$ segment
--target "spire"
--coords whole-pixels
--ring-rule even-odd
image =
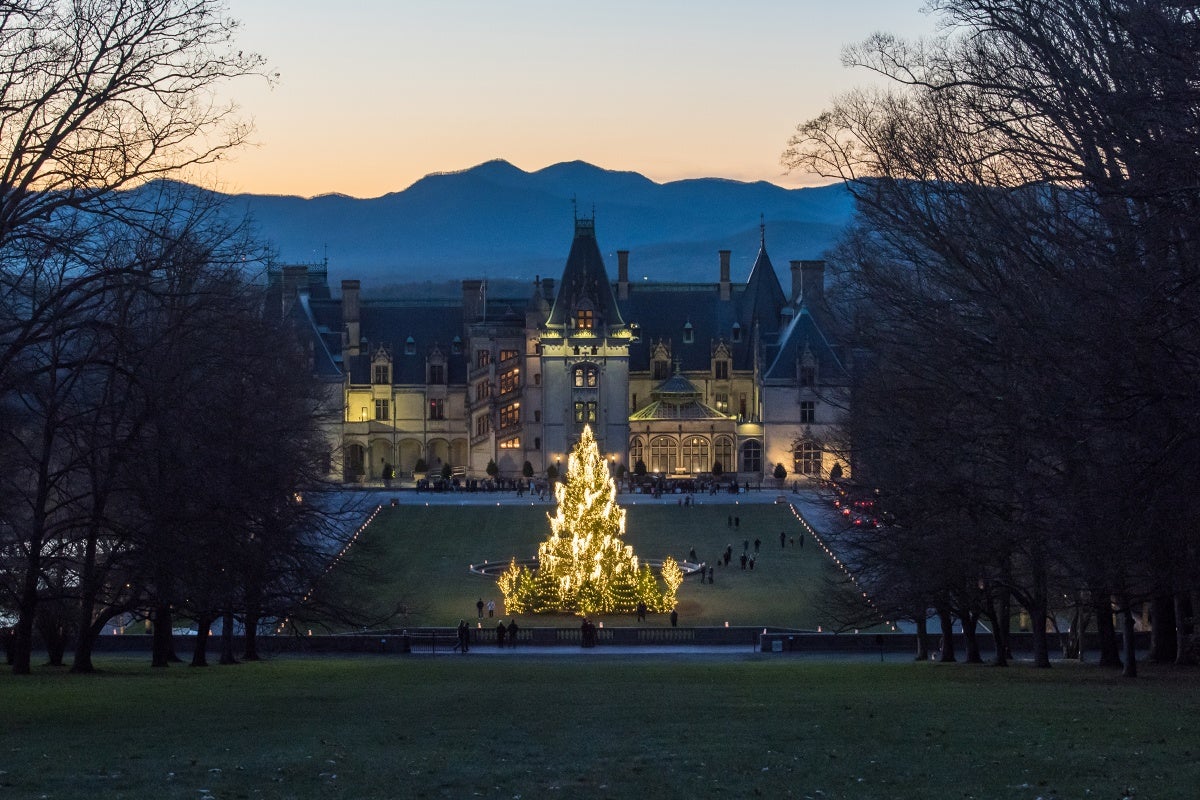
[[[741,312],[739,319],[744,329],[752,330],[755,320],[763,330],[778,330],[781,309],[788,303],[765,247],[765,223],[760,216],[760,248],[743,294]]]

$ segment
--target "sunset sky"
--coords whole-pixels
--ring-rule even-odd
[[[582,3],[567,0],[410,2],[406,0],[229,0],[230,13],[243,22],[237,46],[263,54],[280,77],[272,88],[248,80],[227,89],[255,125],[254,143],[199,179],[225,191],[311,195],[334,192],[368,198],[403,189],[427,173],[462,169],[498,157],[529,171],[578,158],[609,169],[638,171],[659,182],[697,176],[768,181],[787,186],[811,185],[811,177],[785,174],[779,158],[796,124],[820,112],[839,91],[873,81],[868,72],[841,67],[840,49],[880,29],[913,37],[934,32],[936,20],[920,12],[924,0],[738,0],[653,0]]]

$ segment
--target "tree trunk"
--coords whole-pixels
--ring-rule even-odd
[[[1049,668],[1051,664],[1049,656],[1049,640],[1047,632],[1047,605],[1045,593],[1040,591],[1033,598],[1030,606],[1027,610],[1030,616],[1030,623],[1033,648],[1033,666],[1040,668]]]
[[[997,605],[994,597],[990,591],[985,598],[985,615],[993,624],[993,635],[995,650],[992,665],[1002,667],[1007,666],[1008,662],[1007,650],[1008,646],[1005,628],[1002,620],[997,612]]]
[[[1150,659],[1156,663],[1172,663],[1176,658],[1177,654],[1176,649],[1177,623],[1175,617],[1174,597],[1169,594],[1155,596],[1152,601],[1151,612],[1151,646]]]
[[[1118,668],[1123,666],[1120,655],[1120,647],[1117,636],[1111,600],[1109,594],[1102,592],[1093,592],[1093,601],[1096,618],[1099,651],[1099,665],[1103,667]]]
[[[927,661],[929,658],[928,635],[928,625],[924,610],[917,615],[916,624],[916,648],[915,661]]]
[[[154,607],[152,617],[152,667],[167,667],[169,663],[176,660],[173,644],[172,617],[170,606],[167,602],[159,602]]]
[[[1195,657],[1190,647],[1190,637],[1193,629],[1192,616],[1193,610],[1189,592],[1179,591],[1174,594],[1176,631],[1176,665],[1195,665]]]
[[[207,666],[207,645],[212,619],[211,615],[205,614],[197,618],[197,632],[193,650],[193,654],[191,666],[196,667],[203,667]]]
[[[1130,678],[1137,677],[1137,667],[1135,633],[1135,622],[1131,602],[1127,596],[1122,601],[1123,629],[1124,666],[1122,676]]]
[[[221,653],[219,661],[220,665],[230,665],[238,663],[234,655],[233,646],[234,613],[230,610],[226,610],[223,615],[222,621],[221,644]]]
[[[948,663],[956,661],[953,633],[953,619],[948,609],[939,608],[937,612],[939,618],[941,633],[940,653],[938,661],[942,663]]]
[[[979,615],[973,612],[967,612],[961,617],[967,654],[966,663],[983,663],[980,650],[977,633]]]
[[[247,611],[245,622],[243,661],[256,661],[260,660],[257,648],[257,629],[259,622],[259,616],[257,612],[251,611]]]

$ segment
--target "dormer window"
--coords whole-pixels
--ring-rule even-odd
[[[714,374],[714,378],[717,380],[729,380],[730,368],[730,363],[728,360],[720,359],[713,362]]]
[[[801,365],[799,369],[799,382],[801,387],[814,387],[816,384],[816,370],[815,366],[809,365]]]
[[[575,326],[577,330],[593,330],[595,326],[594,312],[590,309],[581,309],[576,310],[575,321]]]
[[[683,333],[683,342],[687,344],[693,343],[694,339],[694,330],[690,321],[687,321],[684,326]]]
[[[664,359],[657,359],[652,362],[652,376],[653,380],[662,381],[670,378],[670,369],[669,362]]]
[[[385,362],[383,363],[374,363],[372,373],[372,383],[379,385],[386,385],[391,383],[390,376],[390,366]]]
[[[742,329],[739,323],[735,322],[732,328],[731,336],[732,342],[740,342],[742,337]]]
[[[416,351],[416,347],[415,340],[412,336],[408,336],[405,342],[405,355],[414,355]]]
[[[444,364],[436,363],[428,364],[428,383],[438,385],[446,383],[446,373]]]
[[[451,348],[452,354],[458,355],[462,353],[462,338],[456,335],[453,339],[451,344]]]

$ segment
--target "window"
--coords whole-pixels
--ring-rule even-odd
[[[573,371],[573,384],[575,388],[596,388],[598,381],[598,370],[594,365],[587,364],[576,366]]]
[[[498,447],[501,449],[520,449],[520,438],[511,438],[499,442]]]
[[[476,360],[475,358],[476,367],[483,367],[488,366],[491,362],[491,351],[486,349],[481,349],[476,351]]]
[[[477,383],[475,388],[477,401],[483,400],[491,396],[491,385],[489,381],[484,380]]]
[[[372,382],[375,384],[390,384],[389,366],[385,363],[383,364],[375,364],[373,368],[373,378]]]
[[[800,423],[815,423],[815,401],[800,401]]]
[[[717,410],[723,413],[728,413],[729,407],[729,395],[726,393],[714,393],[714,405]]]
[[[540,409],[534,410],[534,422],[540,423],[542,418],[542,413]]]
[[[429,367],[429,384],[443,384],[446,382],[445,377],[445,366],[441,364],[431,364]]]
[[[440,398],[430,399],[429,406],[429,420],[441,420],[445,419],[445,400]]]
[[[456,335],[452,341],[451,348],[452,354],[458,355],[462,353],[462,342],[461,337]]]
[[[741,341],[742,337],[742,329],[739,323],[734,323],[731,334],[732,341],[736,343]]]
[[[729,361],[725,360],[719,360],[714,363],[714,375],[717,380],[729,380]]]
[[[709,459],[709,444],[707,440],[701,437],[689,436],[684,438],[682,446],[682,467],[684,471],[694,473],[707,472],[712,464]]]
[[[518,358],[520,354],[518,349],[501,349],[499,355],[499,360],[503,362]]]
[[[488,434],[491,429],[491,424],[490,415],[484,414],[477,417],[475,421],[475,436],[482,436]]]
[[[598,405],[596,401],[577,401],[574,403],[575,423],[592,423],[596,422],[597,418]]]
[[[594,327],[594,318],[593,311],[589,309],[578,309],[576,313],[576,328],[580,330],[592,330]]]
[[[385,421],[390,420],[389,405],[389,400],[385,399],[377,399],[375,402],[375,419]]]
[[[541,451],[541,438],[535,436],[533,449],[536,451]]]
[[[666,360],[655,360],[652,364],[652,379],[660,381],[670,378],[669,369],[669,362]]]
[[[637,399],[638,397],[636,393],[631,394],[631,400],[630,409],[636,411],[638,408]]]
[[[415,342],[414,337],[410,336],[406,338],[405,347],[405,355],[411,355],[415,354],[416,350]]]
[[[678,462],[678,444],[674,438],[661,436],[652,440],[650,444],[650,461],[647,468],[652,472],[669,474],[675,472]]]
[[[762,444],[755,440],[750,440],[743,444],[741,451],[741,464],[740,471],[751,473],[760,473],[762,470]]]
[[[499,393],[503,395],[516,390],[520,384],[520,372],[519,368],[513,368],[500,374],[499,379]]]
[[[542,377],[541,373],[536,373],[534,376],[534,380],[535,386],[541,386],[541,381]]]
[[[683,342],[689,344],[694,342],[694,330],[692,325],[689,321],[685,323],[683,331]]]
[[[812,387],[816,385],[816,370],[814,366],[801,366],[799,370],[799,382],[801,387]]]
[[[643,461],[644,455],[644,451],[643,440],[639,437],[634,437],[631,441],[629,451],[630,463],[635,466],[639,461]]]
[[[723,436],[716,439],[714,449],[714,462],[721,464],[722,469],[726,472],[730,471],[734,468],[733,457],[733,440],[729,437]]]
[[[520,421],[519,403],[512,403],[504,406],[500,410],[500,425],[501,429],[516,426]]]
[[[745,394],[739,394],[739,408],[738,412],[739,418],[743,420],[747,418],[747,399]]]
[[[819,476],[821,471],[822,451],[813,441],[805,441],[797,446],[794,455],[794,472],[805,475],[814,476]]]

